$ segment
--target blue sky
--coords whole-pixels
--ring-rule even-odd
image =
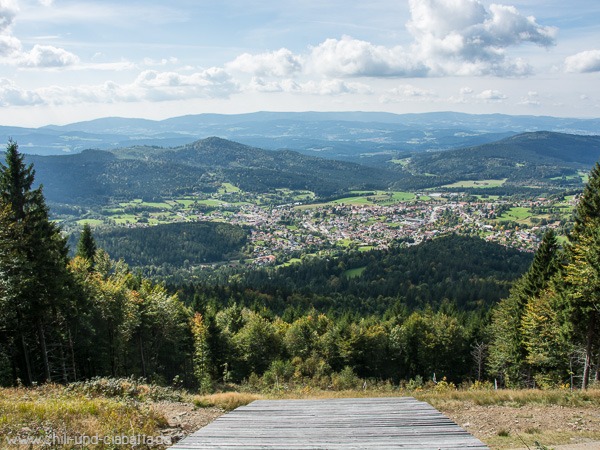
[[[415,0],[393,1],[292,0],[143,1],[0,0],[0,125],[38,126],[52,123],[60,124],[106,116],[140,117],[156,119],[195,113],[241,113],[261,110],[282,111],[386,111],[399,113],[454,110],[475,113],[496,113],[591,117],[600,117],[600,3],[587,0],[518,0],[496,3],[483,0]]]

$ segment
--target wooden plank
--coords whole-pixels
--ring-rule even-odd
[[[221,449],[284,449],[288,450],[321,449],[389,449],[440,450],[468,449],[481,450],[489,448],[430,405],[410,397],[384,398],[329,399],[323,400],[259,400],[230,412],[171,447],[172,450]]]

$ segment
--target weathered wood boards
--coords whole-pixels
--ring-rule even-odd
[[[468,433],[430,405],[410,397],[392,398],[370,398],[307,400],[259,400],[225,415],[171,447],[172,450],[218,449],[432,449],[489,449],[483,443]]]

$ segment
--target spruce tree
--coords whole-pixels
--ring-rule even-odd
[[[63,322],[68,296],[67,247],[58,227],[50,221],[41,186],[33,190],[34,174],[33,166],[24,164],[24,155],[20,154],[16,142],[11,140],[8,144],[4,164],[0,163],[0,206],[3,210],[2,225],[5,231],[0,246],[10,258],[0,258],[0,272],[6,272],[12,288],[7,292],[4,300],[11,308],[16,318],[10,330],[16,343],[13,349],[15,366],[19,367],[19,375],[27,382],[51,380],[52,375],[49,343],[57,347],[60,333],[57,324]],[[41,362],[41,367],[33,367],[33,360]],[[36,377],[35,373],[43,373],[42,377]]]
[[[522,320],[525,314],[527,305],[540,295],[548,286],[551,280],[559,270],[558,255],[558,246],[555,234],[551,229],[545,233],[528,271],[513,285],[509,297],[500,301],[494,311],[491,326],[491,338],[489,358],[489,364],[491,372],[500,375],[508,385],[519,386],[525,378],[527,382],[531,375],[527,363],[527,348],[524,341],[522,325]]]
[[[85,223],[77,245],[76,252],[76,256],[78,256],[88,260],[93,264],[95,255],[97,248],[95,241],[93,237],[90,225],[87,223]]]
[[[583,346],[585,353],[582,388],[587,388],[592,362],[592,356],[599,349],[600,322],[600,164],[596,163],[589,176],[589,180],[585,187],[576,209],[574,228],[569,236],[568,255],[568,263],[565,269],[564,283],[568,293],[569,307],[569,320],[573,338],[575,343]]]

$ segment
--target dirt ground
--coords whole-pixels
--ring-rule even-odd
[[[162,436],[169,436],[173,444],[210,423],[226,412],[219,408],[199,408],[190,403],[174,402],[170,402],[165,401],[151,404],[152,409],[160,414],[166,419],[168,426],[161,430]]]
[[[588,407],[565,407],[552,405],[544,406],[530,405],[519,407],[497,406],[479,406],[467,402],[447,408],[442,408],[442,412],[462,427],[494,449],[528,449],[537,449],[535,442],[557,450],[577,450],[600,449],[600,409]]]
[[[600,450],[600,408],[577,408],[557,406],[525,406],[519,407],[497,406],[478,406],[466,401],[446,407],[440,408],[443,413],[493,449],[526,449],[536,450],[544,447],[536,447],[535,442],[557,450]],[[190,403],[160,402],[152,404],[152,408],[165,417],[169,427],[162,429],[162,434],[171,437],[173,443],[196,431],[226,412],[218,408],[199,408]]]

